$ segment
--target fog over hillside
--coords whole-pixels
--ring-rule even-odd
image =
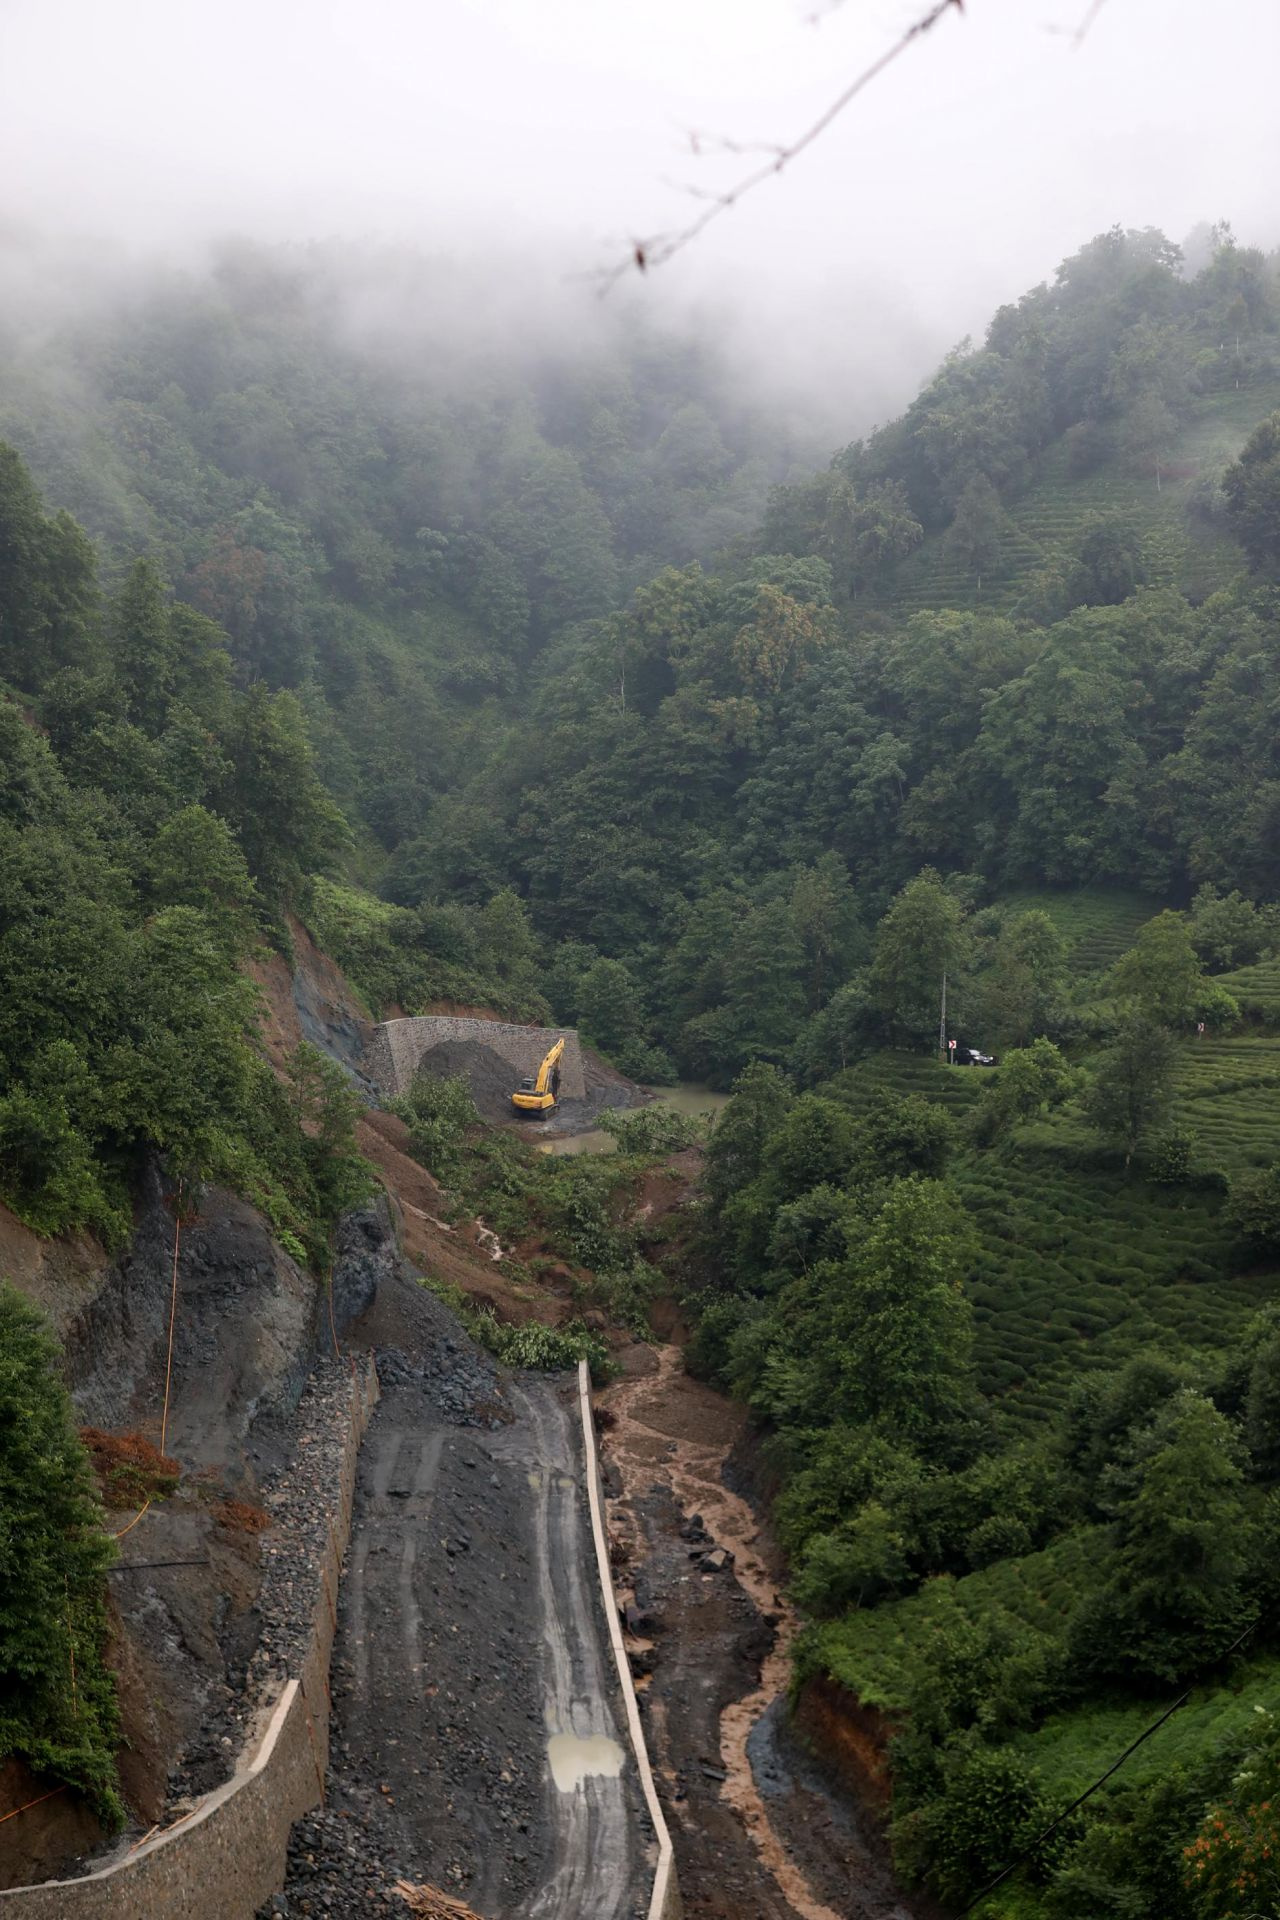
[[[30,280],[76,304],[93,280],[160,257],[197,264],[228,231],[289,243],[332,238],[404,244],[441,262],[432,305],[451,297],[468,330],[520,340],[539,313],[556,332],[597,327],[595,275],[626,257],[632,239],[682,227],[699,209],[685,189],[724,192],[756,156],[714,151],[718,142],[793,141],[848,82],[925,12],[922,0],[861,0],[818,10],[800,0],[657,0],[644,8],[481,0],[442,8],[392,0],[312,6],[228,0],[215,21],[189,1],[134,0],[125,17],[81,0],[12,0],[0,25],[0,221],[7,288]],[[944,351],[1103,227],[1156,225],[1180,240],[1197,222],[1231,213],[1240,240],[1270,248],[1278,236],[1270,194],[1280,147],[1270,88],[1280,59],[1280,12],[1267,0],[1105,0],[969,0],[913,45],[779,181],[770,181],[645,284],[622,287],[665,325],[692,311],[765,391],[830,424],[831,446],[898,411]],[[691,129],[712,152],[690,152]]]

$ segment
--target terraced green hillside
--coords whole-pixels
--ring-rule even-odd
[[[1039,1552],[1006,1560],[958,1579],[941,1577],[895,1605],[857,1611],[810,1632],[805,1654],[866,1702],[892,1714],[903,1705],[903,1677],[913,1651],[957,1617],[978,1627],[1002,1613],[1047,1636],[1064,1627],[1098,1551],[1097,1528],[1084,1527]],[[1130,1695],[1053,1714],[1034,1730],[1013,1734],[1009,1745],[1035,1769],[1043,1789],[1055,1803],[1066,1804],[1082,1792],[1170,1705],[1166,1694]],[[1165,1777],[1178,1763],[1248,1732],[1258,1704],[1273,1702],[1280,1666],[1274,1658],[1261,1657],[1238,1667],[1229,1685],[1208,1685],[1194,1690],[1188,1702],[1126,1763],[1125,1785],[1140,1787]],[[1006,1920],[1040,1911],[1029,1888],[1006,1889],[976,1910],[987,1920]]]
[[[1002,898],[1001,904],[1012,914],[1036,910],[1047,914],[1068,945],[1068,964],[1072,973],[1081,977],[1109,968],[1132,946],[1140,926],[1162,910],[1165,903],[1154,896],[1122,888],[1091,887],[1073,890],[1027,889]]]
[[[954,1175],[967,1215],[979,1231],[983,1248],[971,1290],[976,1320],[976,1362],[982,1391],[996,1397],[1002,1418],[1014,1425],[1031,1425],[1063,1407],[1075,1378],[1090,1370],[1118,1366],[1129,1354],[1150,1346],[1174,1350],[1220,1349],[1232,1342],[1247,1319],[1274,1292],[1274,1274],[1233,1272],[1232,1240],[1221,1224],[1221,1195],[1204,1189],[1159,1188],[1135,1176],[1107,1172],[1046,1150],[961,1162]]]
[[[1073,550],[1089,521],[1098,515],[1122,515],[1142,530],[1151,584],[1178,586],[1198,599],[1227,584],[1240,571],[1240,552],[1231,540],[1193,525],[1185,510],[1200,472],[1236,455],[1255,425],[1280,405],[1280,386],[1275,383],[1203,397],[1166,451],[1164,466],[1173,477],[1129,471],[1118,460],[1077,478],[1068,473],[1067,450],[1061,441],[1051,448],[1032,487],[1008,512],[1009,532],[998,562],[978,580],[948,549],[944,536],[931,537],[899,568],[891,590],[895,609],[908,613],[939,606],[1010,611],[1036,571]]]
[[[1280,958],[1272,958],[1219,976],[1220,984],[1237,997],[1246,1012],[1257,1012],[1268,1025],[1275,1024],[1280,1025]]]
[[[1092,1369],[1113,1367],[1146,1346],[1185,1351],[1218,1351],[1234,1341],[1249,1316],[1275,1294],[1276,1275],[1268,1270],[1241,1271],[1238,1251],[1222,1217],[1226,1176],[1280,1159],[1280,1035],[1247,1030],[1227,1035],[1189,1036],[1178,1057],[1173,1123],[1191,1135],[1197,1184],[1169,1188],[1115,1166],[1078,1114],[1069,1108],[1021,1134],[1001,1151],[975,1151],[965,1143],[964,1125],[988,1078],[981,1070],[943,1067],[933,1054],[883,1050],[834,1078],[828,1089],[857,1111],[880,1090],[918,1094],[947,1109],[960,1129],[961,1144],[950,1173],[983,1247],[973,1285],[978,1381],[1012,1429],[1033,1427],[1062,1407],[1074,1379]],[[1044,909],[1070,942],[1070,969],[1082,993],[1119,958],[1161,903],[1147,895],[1089,888],[1075,892],[1027,891],[1000,902],[1013,910]],[[1222,978],[1234,991],[1280,989],[1280,963],[1270,962]]]
[[[1203,1037],[1189,1042],[1181,1055],[1178,1072],[1177,1119],[1194,1137],[1198,1162],[1229,1173],[1248,1167],[1268,1166],[1280,1158],[1280,1036],[1237,1034]]]

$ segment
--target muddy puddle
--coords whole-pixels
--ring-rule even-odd
[[[667,1107],[696,1118],[719,1112],[731,1097],[726,1093],[715,1091],[699,1083],[679,1083],[670,1087],[644,1089],[652,1096],[652,1104]],[[546,1154],[557,1156],[613,1152],[617,1144],[613,1135],[601,1128],[593,1128],[578,1133],[550,1136],[539,1143],[539,1150]]]
[[[548,1761],[555,1786],[560,1793],[574,1792],[588,1777],[619,1778],[624,1762],[624,1751],[619,1743],[604,1735],[587,1736],[559,1733],[552,1736],[548,1743]]]

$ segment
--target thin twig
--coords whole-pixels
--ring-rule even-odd
[[[628,258],[600,277],[606,290],[633,267],[642,272],[664,264],[695,239],[713,222],[766,180],[778,174],[814,143],[852,102],[868,86],[952,9],[963,13],[964,0],[936,0],[926,13],[904,32],[899,40],[859,75],[799,138],[789,145],[765,148],[770,156],[766,163],[725,191],[715,195],[705,212],[681,230],[634,241]],[[727,141],[723,144],[727,151],[735,150]]]
[[[1091,4],[1075,34],[1074,41],[1074,46],[1077,50],[1083,43],[1096,21],[1107,0],[1091,0]]]

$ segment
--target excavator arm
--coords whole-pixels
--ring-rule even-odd
[[[512,1095],[512,1106],[521,1114],[546,1115],[554,1111],[558,1103],[560,1077],[559,1064],[566,1043],[562,1036],[550,1048],[542,1062],[536,1078],[525,1079]]]

